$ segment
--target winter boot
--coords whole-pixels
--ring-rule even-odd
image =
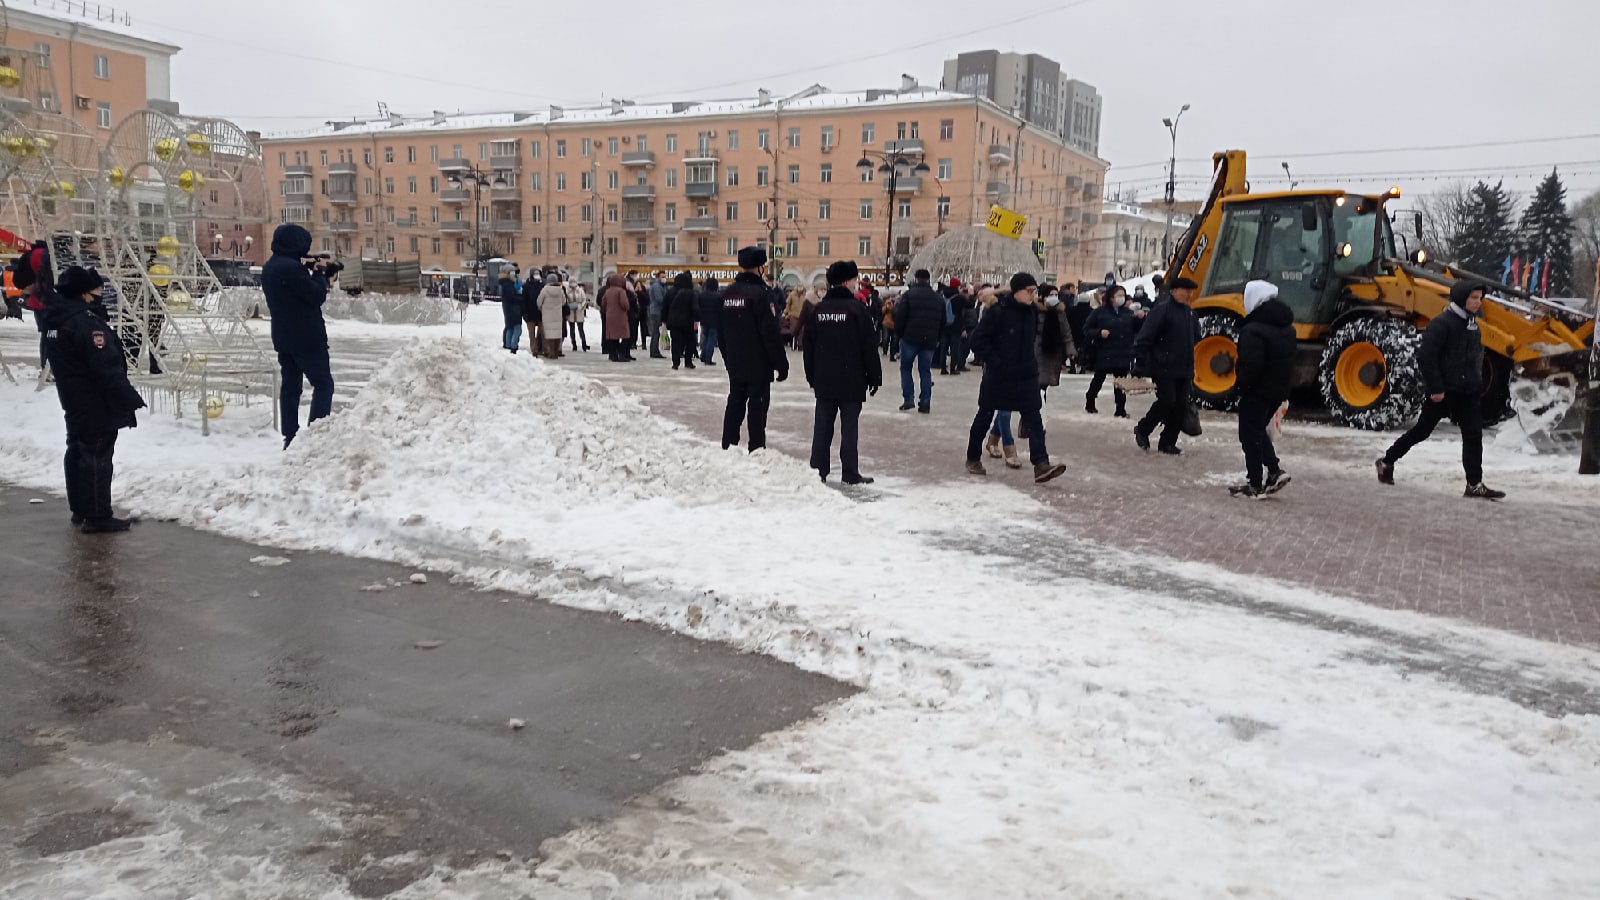
[[[980,460],[968,460],[965,465],[965,472],[972,475],[984,476],[988,473]]]
[[[984,448],[988,456],[992,458],[1001,458],[1002,454],[999,436],[991,433],[986,438],[984,444]]]
[[[1148,452],[1151,447],[1149,436],[1139,430],[1136,425],[1134,432],[1136,445],[1143,451]]]
[[[80,528],[81,533],[88,534],[125,532],[130,530],[131,524],[130,520],[113,517],[103,517],[105,518],[86,519]]]
[[[1064,473],[1066,467],[1061,464],[1053,464],[1048,461],[1034,465],[1034,480],[1036,484],[1042,484],[1058,477]]]
[[[1095,398],[1091,396],[1086,399],[1086,404],[1085,409],[1087,414],[1097,414],[1098,411]]]
[[[1020,461],[1015,444],[1005,445],[1002,448],[1005,465],[1010,468],[1021,468],[1022,464]]]
[[[1469,484],[1464,493],[1464,497],[1485,499],[1490,500],[1498,500],[1502,499],[1506,496],[1505,492],[1492,489],[1481,483],[1476,484]]]
[[[1265,488],[1246,483],[1241,485],[1231,486],[1229,490],[1231,496],[1249,499],[1263,499],[1269,492]]]
[[[1267,473],[1263,488],[1263,493],[1268,494],[1274,494],[1281,490],[1291,482],[1292,478],[1287,474],[1281,470],[1275,470]]]
[[[1377,477],[1380,483],[1390,485],[1395,484],[1393,474],[1394,468],[1393,464],[1380,457],[1375,462]]]

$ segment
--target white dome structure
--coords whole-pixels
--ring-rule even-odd
[[[973,226],[951,231],[937,238],[918,251],[912,259],[907,272],[927,269],[936,281],[956,277],[964,282],[1004,284],[1015,273],[1026,272],[1043,282],[1045,273],[1029,242],[1002,236],[982,226]]]

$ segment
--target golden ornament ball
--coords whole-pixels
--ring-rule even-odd
[[[17,70],[9,66],[0,67],[0,86],[7,88],[17,87],[21,80],[21,75]]]
[[[186,143],[190,153],[197,155],[205,155],[209,153],[211,148],[211,140],[204,134],[197,132],[191,132],[186,137]]]
[[[203,175],[192,170],[185,170],[179,174],[178,183],[180,189],[187,193],[192,193],[203,186],[205,182]]]
[[[218,418],[223,414],[225,406],[223,399],[217,395],[210,395],[206,397],[204,406],[206,417],[213,419]]]
[[[159,140],[155,145],[155,153],[158,158],[163,161],[169,161],[177,154],[180,144],[176,138],[168,137]]]
[[[122,187],[126,180],[126,175],[123,169],[119,167],[113,167],[108,174],[108,179],[111,184],[116,187]]]
[[[181,242],[175,236],[169,235],[165,235],[157,240],[157,252],[159,256],[166,257],[175,257],[179,252],[181,248]]]
[[[164,287],[170,283],[173,272],[170,266],[163,263],[156,263],[148,267],[148,273],[151,283],[158,287]]]
[[[192,296],[180,287],[175,286],[168,293],[166,299],[166,305],[169,311],[188,311],[192,305]],[[204,363],[204,356],[199,356],[199,362]]]

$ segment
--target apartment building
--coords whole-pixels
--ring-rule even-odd
[[[1098,156],[1101,109],[1101,97],[1091,84],[1067,76],[1058,62],[1038,54],[1003,53],[993,49],[963,53],[944,62],[944,89],[987,98],[1041,128],[1059,135],[1072,147],[1090,156]]]
[[[15,3],[6,8],[5,66],[20,74],[24,96],[37,110],[61,112],[92,132],[108,131],[127,114],[146,107],[149,100],[171,101],[171,59],[181,48],[139,32],[126,14],[93,3],[74,3],[23,6]]]
[[[1135,201],[1112,198],[1104,200],[1096,242],[1099,258],[1100,273],[1114,272],[1119,280],[1135,278],[1165,266],[1170,249],[1195,218],[1189,208],[1181,211],[1175,208],[1168,225],[1168,210],[1164,203],[1143,205]]]
[[[391,118],[331,124],[307,133],[272,136],[262,140],[276,220],[306,224],[321,250],[377,258],[419,258],[424,269],[465,272],[479,259],[499,255],[528,266],[557,263],[589,281],[595,272],[668,269],[728,277],[740,246],[769,245],[791,283],[812,281],[833,259],[850,258],[878,277],[903,268],[918,249],[947,230],[982,223],[996,204],[1030,216],[1024,240],[1043,240],[1045,270],[1078,278],[1099,262],[1090,250],[1106,163],[1067,146],[1058,135],[1019,120],[986,99],[915,86],[908,79],[899,89],[840,93],[816,86],[791,96],[643,105],[620,100],[597,108]],[[893,194],[882,165],[894,161]]]

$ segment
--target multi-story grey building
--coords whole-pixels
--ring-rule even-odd
[[[1102,99],[1097,90],[1090,84],[1063,76],[1060,83],[1059,93],[1062,118],[1061,128],[1057,132],[1072,147],[1091,156],[1098,157]]]
[[[993,49],[963,53],[944,63],[944,89],[984,97],[1035,126],[1060,136],[1075,148],[1092,156],[1098,156],[1101,97],[1093,86],[1065,75],[1058,62],[1038,54],[1003,53]]]

